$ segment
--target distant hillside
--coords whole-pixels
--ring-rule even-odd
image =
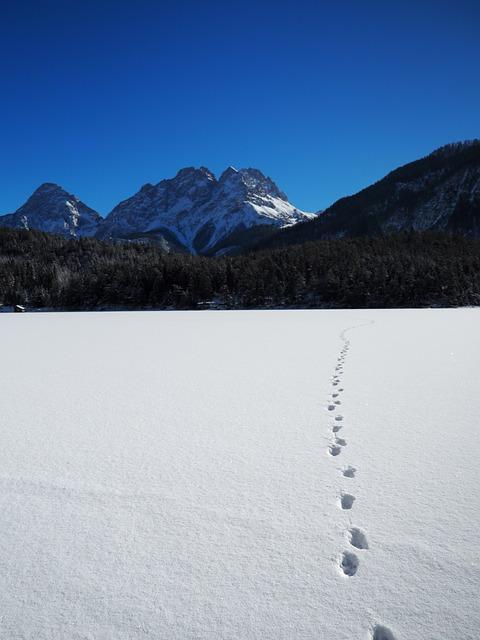
[[[281,246],[300,243],[317,239],[351,237],[364,235],[373,236],[413,230],[418,231],[432,230],[461,235],[472,238],[480,238],[480,139],[467,142],[447,145],[427,156],[397,169],[381,180],[356,194],[339,200],[311,221],[297,225],[293,228],[282,230],[262,243],[263,247]]]

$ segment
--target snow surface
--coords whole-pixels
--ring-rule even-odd
[[[479,310],[205,312],[69,314],[5,314],[0,317],[2,352],[0,479],[0,638],[17,639],[295,639],[472,640],[480,638],[479,571],[480,477]]]

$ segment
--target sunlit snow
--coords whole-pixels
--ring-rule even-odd
[[[0,637],[11,640],[253,639],[403,640],[478,639],[480,632],[478,532],[480,528],[480,475],[479,310],[416,310],[1,314],[2,353],[0,479]]]

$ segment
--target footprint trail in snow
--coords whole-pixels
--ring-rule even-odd
[[[333,388],[327,408],[327,412],[336,412],[344,402],[339,400],[340,394],[344,392],[344,388],[339,386],[345,373],[347,357],[350,349],[350,341],[346,336],[348,331],[374,323],[371,322],[344,329],[339,336],[343,344],[332,375],[331,382]],[[336,435],[345,427],[344,415],[332,413],[334,421],[330,428],[333,440],[328,448],[328,453],[333,457],[339,456],[347,445],[347,440]],[[339,568],[345,577],[350,578],[356,575],[360,565],[360,558],[352,551],[344,550],[341,555],[339,562]],[[367,537],[365,532],[351,523],[346,530],[346,538],[351,547],[363,552],[369,549]],[[388,627],[380,625],[375,625],[372,630],[371,640],[397,640]],[[352,511],[356,497],[352,494],[341,490],[339,498],[339,505],[342,511]],[[341,474],[349,483],[356,478],[357,468],[348,464],[340,470]],[[348,413],[348,403],[346,409]]]
[[[372,640],[396,640],[396,638],[390,629],[381,625],[376,625],[373,630]]]
[[[350,577],[356,574],[359,564],[359,559],[354,553],[350,552],[343,552],[342,558],[340,566],[342,570],[345,575]]]

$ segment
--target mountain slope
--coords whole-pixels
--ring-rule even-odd
[[[240,169],[228,168],[218,180],[207,168],[183,168],[174,178],[163,180],[155,185],[147,184],[135,195],[116,206],[98,229],[97,236],[102,239],[119,239],[153,241],[170,250],[182,250],[190,253],[211,255],[230,252],[270,233],[275,229],[290,226],[299,221],[309,219],[314,215],[297,210],[272,181],[256,169]]]
[[[52,183],[43,183],[17,211],[0,217],[0,226],[22,229],[33,229],[58,234],[69,237],[77,237],[94,236],[102,219],[98,213],[83,203],[75,196],[67,192],[61,187]]]
[[[476,238],[480,238],[480,140],[448,145],[419,160],[408,164],[388,174],[385,178],[354,195],[339,200],[313,220],[279,232],[261,246],[279,246],[323,238],[386,234],[406,230],[432,230],[449,232]]]

